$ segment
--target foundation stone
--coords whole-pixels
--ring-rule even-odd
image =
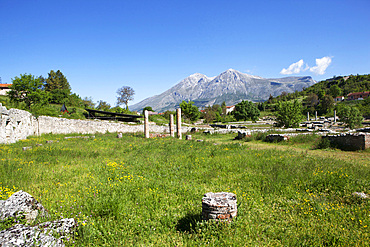
[[[235,194],[227,192],[220,192],[216,193],[210,192],[204,195],[202,199],[202,215],[204,220],[226,221],[230,221],[237,216],[237,199]]]

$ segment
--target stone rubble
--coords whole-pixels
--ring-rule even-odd
[[[0,232],[0,246],[50,246],[61,247],[65,246],[62,239],[65,239],[68,235],[73,233],[76,223],[72,217],[68,219],[63,219],[55,221],[42,223],[38,225],[34,226],[30,226],[18,224],[8,229],[4,230]]]
[[[366,194],[363,192],[355,192],[351,195],[358,197],[362,199],[366,199],[370,198],[370,196]]]
[[[28,223],[32,223],[38,216],[43,217],[47,215],[47,211],[45,209],[36,199],[26,192],[20,190],[12,195],[6,200],[0,200],[0,220],[4,220],[10,217],[19,217],[23,215]]]
[[[0,200],[0,220],[3,221],[12,218],[24,218],[28,224],[25,225],[21,224],[17,224],[7,229],[0,231],[0,246],[20,246],[24,247],[33,246],[65,246],[63,240],[73,235],[77,224],[74,218],[67,218],[50,222],[46,222],[35,225],[27,225],[34,222],[36,218],[40,219],[42,217],[48,216],[46,209],[34,198],[29,194],[23,191],[18,191],[11,196],[6,200]]]

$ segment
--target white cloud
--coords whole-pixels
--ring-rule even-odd
[[[332,60],[330,57],[324,57],[320,59],[316,59],[316,66],[310,68],[310,71],[316,74],[321,75],[325,74],[327,67],[331,64]]]
[[[300,72],[308,69],[308,67],[306,64],[306,68],[303,69],[304,63],[303,59],[302,59],[297,62],[290,65],[287,69],[283,68],[280,73],[281,74],[287,75],[300,73]]]

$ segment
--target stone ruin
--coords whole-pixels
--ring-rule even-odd
[[[17,219],[23,218],[28,223],[24,224],[17,224],[7,229],[0,232],[0,246],[64,246],[63,239],[70,235],[72,235],[75,230],[76,222],[73,218],[67,218],[59,220],[46,222],[33,225],[36,219],[47,217],[49,216],[45,208],[34,198],[29,194],[21,190],[15,193],[6,200],[0,200],[0,221],[4,221],[12,218]]]
[[[202,199],[202,215],[204,220],[226,221],[231,222],[233,217],[234,219],[237,215],[237,202],[236,195],[232,193],[226,192],[220,192],[216,193],[210,192],[204,195]]]
[[[335,135],[322,136],[323,140],[327,140],[329,141],[331,146],[337,148],[350,151],[363,150],[370,148],[370,133],[365,133],[359,132],[361,133],[351,133]]]

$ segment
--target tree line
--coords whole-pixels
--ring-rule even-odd
[[[122,87],[117,90],[117,103],[115,107],[111,107],[106,101],[100,100],[95,104],[90,96],[82,99],[78,94],[72,92],[70,84],[64,74],[59,70],[55,71],[51,70],[47,77],[39,76],[38,77],[30,74],[23,74],[12,79],[12,84],[8,93],[10,101],[15,107],[32,111],[38,111],[46,107],[51,104],[65,104],[72,107],[76,107],[94,109],[105,111],[109,111],[122,113],[129,112],[128,107],[128,102],[132,100],[135,93],[131,87],[125,86]],[[120,107],[125,104],[125,108]]]

